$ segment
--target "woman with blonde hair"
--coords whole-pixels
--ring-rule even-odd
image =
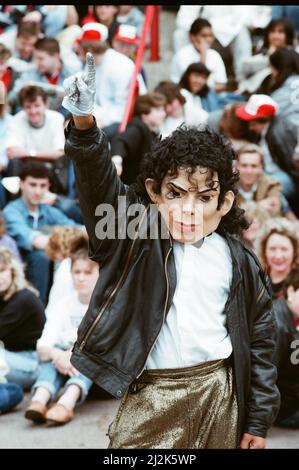
[[[45,251],[50,260],[54,261],[54,270],[53,283],[49,294],[49,298],[46,310],[46,318],[55,310],[56,303],[64,296],[73,292],[73,283],[71,273],[71,259],[70,257],[72,249],[79,239],[85,238],[87,241],[87,236],[86,231],[77,227],[69,226],[56,226],[53,230],[49,238],[47,246]]]
[[[275,218],[266,222],[260,233],[258,241],[258,252],[260,260],[264,268],[270,277],[274,299],[281,298],[283,293],[284,283],[291,270],[299,265],[299,227],[298,222],[292,222],[284,218]]]
[[[39,366],[36,351],[36,345],[37,341],[41,335],[45,321],[45,317],[43,305],[33,290],[29,285],[25,278],[22,264],[14,257],[10,251],[3,247],[0,247],[0,339],[4,344],[4,357],[9,369],[6,379],[10,382],[16,383],[20,385],[25,389],[29,389],[36,379],[39,371]]]
[[[243,237],[245,244],[255,252],[257,252],[257,239],[259,232],[263,226],[264,222],[270,218],[268,211],[259,205],[255,201],[247,201],[240,204],[240,207],[245,210],[245,218],[249,221],[250,225],[247,229],[242,232]]]

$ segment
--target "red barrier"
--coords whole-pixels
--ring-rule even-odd
[[[151,5],[146,6],[145,17],[141,37],[136,56],[135,63],[135,67],[132,79],[128,97],[124,116],[122,121],[119,127],[119,132],[124,132],[130,117],[133,107],[136,95],[137,77],[140,72],[141,66],[146,44],[146,39],[152,23],[156,7]]]
[[[160,60],[159,53],[159,43],[160,39],[159,34],[159,17],[160,7],[158,6],[154,6],[154,14],[152,22],[150,34],[151,38],[150,43],[150,52],[149,61],[153,62],[158,61]]]

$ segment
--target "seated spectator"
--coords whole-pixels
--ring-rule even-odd
[[[153,92],[146,95],[140,96],[136,98],[133,114],[133,118],[128,124],[125,132],[116,135],[111,142],[111,154],[119,175],[125,184],[130,184],[134,182],[140,170],[140,164],[144,155],[152,149],[153,142],[166,116],[165,109],[166,100],[164,96],[156,92]]]
[[[270,277],[272,287],[273,299],[282,298],[285,281],[292,269],[298,265],[299,257],[298,223],[289,221],[284,218],[271,219],[265,223],[259,235],[258,244],[258,248],[259,258],[264,268]]]
[[[133,5],[119,5],[119,12],[116,18],[116,19],[119,24],[122,24],[134,26],[137,30],[137,36],[141,36],[144,20],[144,15],[140,10],[139,8]]]
[[[0,339],[4,344],[4,358],[8,368],[6,376],[7,381],[15,383],[26,389],[30,388],[36,379],[39,371],[39,366],[36,351],[36,343],[41,335],[45,321],[45,317],[43,305],[36,295],[29,286],[24,276],[22,264],[5,247],[0,247]]]
[[[226,104],[232,101],[242,101],[246,99],[243,96],[232,93],[217,93],[208,86],[208,79],[210,72],[204,64],[198,62],[190,65],[182,76],[179,83],[183,90],[187,90],[192,96],[194,104],[202,108],[210,113],[224,108]]]
[[[19,74],[14,71],[9,65],[8,63],[11,56],[11,52],[10,51],[7,47],[0,43],[0,82],[2,82],[5,88],[6,93],[8,93],[13,87],[16,79],[18,78]]]
[[[49,259],[54,262],[53,282],[49,294],[49,299],[45,313],[47,318],[53,313],[55,312],[55,308],[58,301],[60,298],[73,292],[73,284],[71,274],[71,260],[70,256],[74,245],[75,247],[79,238],[81,241],[84,236],[87,238],[87,234],[78,227],[65,227],[59,226],[54,228],[50,236],[45,251]]]
[[[274,52],[270,57],[270,62],[272,70],[271,79],[269,86],[269,91],[273,100],[275,101],[278,107],[278,115],[280,119],[286,119],[298,128],[299,124],[299,118],[298,95],[296,91],[298,89],[299,79],[299,54],[293,50],[284,48],[281,48]]]
[[[236,109],[236,116],[248,123],[248,130],[254,133],[255,137],[254,139],[261,147],[264,155],[265,173],[277,180],[281,183],[283,193],[288,199],[296,194],[295,178],[297,177],[297,172],[292,161],[292,157],[297,143],[297,137],[298,133],[297,128],[291,121],[281,117],[278,111],[276,102],[270,97],[266,95],[252,95],[246,104],[241,106]]]
[[[0,105],[0,208],[3,209],[6,203],[6,193],[2,184],[1,185],[2,178],[6,172],[8,161],[7,152],[5,146],[5,142],[10,121],[12,120],[12,116],[7,112],[7,108],[5,103],[6,101],[6,95],[4,91],[4,103]]]
[[[91,380],[77,371],[70,362],[72,348],[77,337],[77,329],[88,307],[92,293],[99,276],[99,265],[88,258],[88,247],[86,238],[77,241],[77,248],[71,253],[71,270],[74,287],[72,293],[59,299],[54,312],[48,318],[42,335],[37,346],[39,358],[42,362],[42,370],[33,387],[33,395],[32,400],[25,412],[25,417],[37,423],[41,423],[47,420],[55,424],[65,424],[73,418],[75,405],[84,401],[92,384]],[[57,402],[52,408],[48,409],[48,401],[54,401],[62,385],[64,386],[64,391]]]
[[[12,255],[21,262],[22,262],[18,247],[14,239],[8,235],[7,236],[6,229],[4,219],[2,211],[0,211],[0,247],[4,247],[11,252]]]
[[[299,365],[298,360],[299,328],[299,268],[298,266],[290,272],[285,281],[282,298],[273,302],[273,309],[277,325],[276,358],[278,376],[277,383],[281,397],[281,405],[275,424],[281,427],[288,428],[299,429]]]
[[[78,16],[75,5],[44,5],[45,13],[42,19],[42,28],[44,33],[46,37],[54,37],[58,40],[57,36],[66,29],[78,24],[79,17]]]
[[[177,28],[174,33],[174,47],[176,52],[187,43],[187,32],[194,20],[199,17],[208,20],[212,26],[213,31],[215,35],[215,41],[212,46],[226,58],[225,63],[233,61],[233,71],[237,82],[240,77],[240,63],[243,57],[247,57],[251,55],[252,45],[249,29],[256,27],[263,28],[268,23],[271,13],[259,10],[267,7],[262,6],[244,5],[217,5],[217,7],[209,5],[181,5],[176,20],[176,24]]]
[[[46,162],[52,162],[56,160],[64,154],[64,144],[65,140],[64,133],[64,118],[60,113],[48,109],[47,104],[47,96],[45,92],[42,88],[35,86],[28,86],[21,89],[20,94],[20,103],[23,109],[12,118],[8,126],[5,146],[9,160],[10,160],[7,171],[9,176],[19,176],[25,161],[29,157]]]
[[[108,33],[107,27],[99,23],[87,23],[82,29],[82,36],[78,40],[78,54],[84,62],[87,52],[91,52],[94,56],[96,67],[96,103],[95,114],[99,126],[104,127],[107,135],[110,139],[115,133],[124,115],[128,95],[134,70],[134,63],[128,58],[109,47],[107,43]]]
[[[107,39],[110,46],[112,45],[112,40],[115,34],[119,24],[116,18],[119,12],[119,5],[92,5],[92,13],[88,15],[82,20],[82,24],[84,25],[88,23],[98,22],[106,26],[108,30],[108,37]]]
[[[10,411],[18,404],[23,400],[23,391],[21,387],[17,384],[11,383],[0,383],[0,414]]]
[[[16,82],[13,90],[9,95],[9,102],[13,105],[18,104],[18,95],[21,88],[28,84],[42,86],[49,96],[49,107],[54,110],[67,113],[61,107],[61,105],[64,94],[62,85],[65,79],[74,73],[78,71],[77,64],[74,69],[70,67],[70,64],[66,65],[62,60],[60,54],[60,49],[58,41],[54,38],[48,37],[44,37],[44,38],[37,40],[34,46],[34,60],[36,68],[32,70],[24,72]]]
[[[271,74],[271,70],[269,57],[272,53],[281,48],[294,48],[294,31],[291,23],[285,19],[278,19],[270,21],[270,22],[265,30],[264,37],[264,43],[260,52],[252,56],[251,55],[241,61],[240,68],[240,78],[237,92],[242,93],[246,91],[250,93],[256,93],[263,84]]]
[[[226,87],[227,77],[224,63],[219,53],[211,48],[214,41],[214,37],[211,25],[207,20],[198,17],[192,24],[190,30],[190,37],[191,43],[185,46],[176,53],[172,60],[170,77],[173,82],[178,83],[181,77],[189,65],[196,62],[200,62],[206,65],[206,66],[211,72],[208,83],[211,88],[217,91],[223,91]]]
[[[117,28],[115,36],[113,37],[112,44],[113,49],[129,58],[134,61],[136,54],[138,42],[137,29],[133,26],[127,25],[123,24],[125,25],[121,25]],[[142,67],[138,78],[139,94],[146,94],[146,87],[145,82],[146,82],[144,69]]]
[[[245,210],[245,216],[250,225],[247,229],[243,230],[242,234],[245,244],[250,248],[257,254],[257,241],[259,232],[266,220],[270,218],[269,212],[255,202],[251,200],[252,201],[246,201],[240,204],[240,207]]]
[[[166,119],[160,127],[160,132],[163,138],[169,135],[184,122],[186,125],[197,126],[200,124],[205,124],[208,118],[208,114],[205,110],[194,105],[191,94],[186,90],[180,90],[180,86],[170,81],[162,81],[155,87],[154,91],[165,96],[166,102],[165,110],[166,112]]]
[[[239,149],[236,155],[236,167],[240,173],[240,177],[238,185],[238,199],[240,203],[252,200],[262,207],[268,212],[270,216],[275,217],[281,216],[281,187],[279,182],[266,175],[264,172],[264,167],[263,154],[261,148],[254,144],[247,144]]]
[[[217,132],[221,132],[225,134],[231,141],[235,150],[236,151],[245,144],[250,142],[250,134],[247,123],[236,116],[236,111],[242,104],[240,101],[235,103],[231,103],[225,106],[224,110],[215,111],[209,114],[207,123],[209,127],[210,127]]]
[[[287,18],[292,24],[295,31],[296,36],[299,37],[299,6],[297,5],[272,5],[272,18],[275,19]]]
[[[50,185],[50,170],[40,163],[35,162],[24,165],[20,177],[21,197],[7,204],[3,212],[8,234],[16,241],[22,256],[27,265],[27,275],[30,282],[38,289],[42,301],[45,305],[49,286],[50,262],[44,251],[49,239],[49,235],[44,232],[49,232],[53,226],[60,225],[73,226],[77,225],[74,221],[66,217],[62,212],[55,208],[41,202]]]
[[[33,21],[21,20],[18,25],[17,30],[12,30],[0,36],[0,42],[6,46],[11,52],[11,57],[8,63],[10,67],[17,72],[22,72],[34,68],[33,58],[34,45],[40,36],[41,32],[39,23]]]

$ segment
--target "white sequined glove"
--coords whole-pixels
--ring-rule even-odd
[[[95,66],[94,59],[91,53],[86,54],[87,72],[80,72],[64,80],[63,86],[65,90],[65,96],[61,105],[68,110],[74,115],[79,116],[85,116],[93,114],[95,99],[95,92],[96,88],[95,83]]]

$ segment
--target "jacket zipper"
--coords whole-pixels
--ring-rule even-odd
[[[168,251],[165,259],[164,268],[167,286],[166,298],[164,307],[163,316],[163,321],[158,333],[148,354],[145,361],[142,369],[140,373],[136,376],[135,381],[140,377],[143,372],[144,371],[147,360],[151,353],[155,345],[160,332],[163,326],[165,320],[167,304],[168,303],[169,291],[169,283],[167,271],[167,264],[168,258],[172,249],[172,241],[170,236],[170,240],[171,244]]]
[[[87,331],[82,340],[80,344],[79,349],[81,351],[83,350],[88,340],[94,329],[98,323],[103,313],[110,303],[113,297],[121,284],[124,277],[126,273],[132,256],[133,250],[136,240],[138,236],[138,231],[135,236],[129,251],[127,259],[122,273],[117,283],[109,295],[107,299],[100,310],[97,316]],[[140,222],[141,224],[146,213],[148,208],[147,207]]]

